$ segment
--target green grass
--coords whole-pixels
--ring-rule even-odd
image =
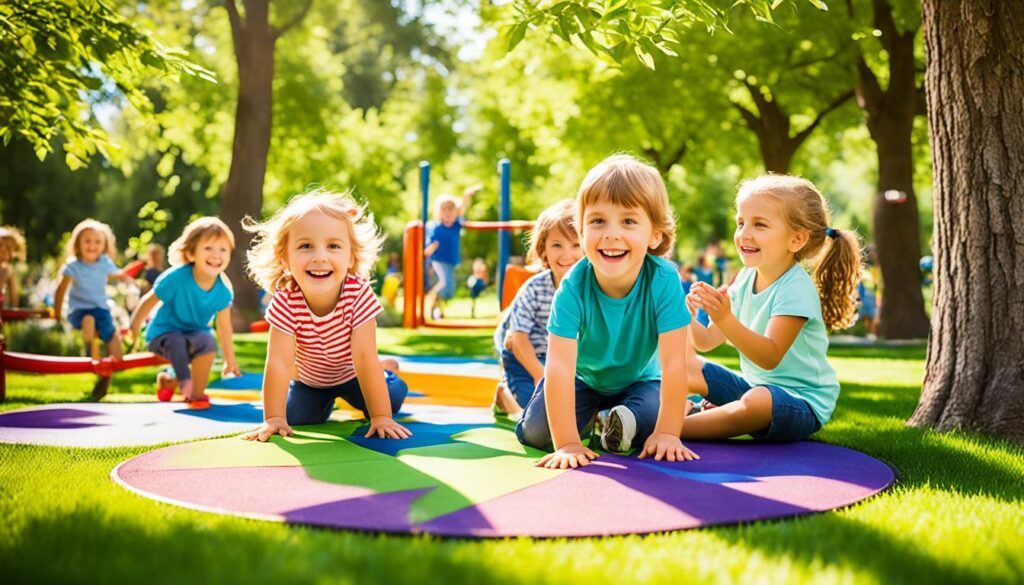
[[[821,440],[858,449],[890,463],[901,472],[897,485],[878,496],[846,509],[788,520],[636,537],[570,540],[461,541],[421,537],[371,535],[297,527],[189,511],[133,495],[112,483],[108,476],[115,464],[149,449],[79,449],[0,445],[0,570],[5,582],[180,582],[457,583],[739,582],[892,583],[1020,583],[1024,576],[1024,448],[975,435],[931,433],[904,426],[919,397],[924,354],[923,348],[887,348],[834,348],[831,357],[844,386],[834,418],[817,436]],[[384,352],[486,355],[491,350],[488,333],[381,330],[380,345]],[[44,403],[84,400],[92,383],[89,376],[40,377],[11,374],[8,378],[9,399],[0,409]],[[110,400],[149,399],[155,369],[121,372],[115,378]],[[263,360],[264,336],[243,334],[236,345],[244,369],[259,370]],[[715,358],[735,368],[736,354],[722,349]]]

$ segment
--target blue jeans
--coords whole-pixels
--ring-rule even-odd
[[[632,444],[640,447],[653,431],[656,424],[660,402],[660,380],[638,381],[614,394],[604,394],[598,393],[578,378],[575,378],[575,402],[577,430],[582,438],[588,431],[597,412],[622,404],[627,407],[635,417],[637,425],[637,432]],[[553,446],[544,397],[545,380],[541,379],[515,428],[515,433],[521,443],[543,450],[552,450]]]
[[[504,375],[504,382],[516,399],[520,407],[525,409],[531,398],[535,389],[533,378],[523,365],[518,361],[513,352],[507,349],[503,349],[500,356]],[[538,354],[538,358],[543,366],[546,362],[546,354]]]
[[[431,261],[431,266],[437,277],[437,283],[438,287],[437,298],[444,300],[451,299],[455,293],[455,277],[454,273],[455,267],[453,264],[437,261]]]
[[[336,398],[340,397],[359,410],[369,419],[370,415],[357,378],[342,384],[326,388],[311,387],[297,380],[290,381],[286,409],[286,419],[290,425],[306,425],[323,423],[330,417]],[[391,404],[391,416],[399,411],[408,393],[407,383],[389,370],[385,370],[385,380]]]
[[[95,321],[95,329],[103,343],[111,340],[115,332],[115,328],[111,312],[105,308],[91,308],[89,309],[78,309],[71,311],[68,317],[68,321],[75,329],[82,329],[82,322],[85,316],[92,316]]]
[[[736,373],[716,363],[706,361],[702,370],[708,389],[707,400],[717,407],[738,400],[748,391],[757,386],[765,387],[769,390],[772,400],[772,418],[769,427],[749,434],[756,439],[774,442],[797,441],[806,439],[821,428],[821,423],[807,402],[791,394],[781,387],[769,384],[752,384]]]
[[[163,334],[150,341],[147,346],[149,350],[156,354],[166,358],[171,362],[176,378],[181,382],[191,379],[190,365],[192,360],[198,356],[216,352],[216,342],[214,337],[211,333],[204,331],[197,331],[193,332],[171,332]]]

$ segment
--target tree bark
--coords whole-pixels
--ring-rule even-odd
[[[231,24],[239,81],[232,155],[228,178],[221,198],[220,217],[233,231],[236,239],[236,246],[226,273],[235,288],[232,320],[235,330],[247,330],[249,324],[258,317],[257,288],[246,275],[246,251],[250,248],[251,236],[241,228],[241,222],[247,215],[258,220],[261,216],[263,201],[263,189],[272,129],[272,89],[275,41],[285,32],[304,18],[311,4],[309,0],[289,22],[278,30],[270,25],[269,0],[243,0],[245,15],[240,14],[235,0],[226,0],[225,5]]]
[[[927,58],[926,81],[934,172],[935,215],[936,293],[924,386],[920,402],[908,424],[933,427],[939,430],[969,429],[1024,442],[1024,184],[1024,4],[997,0],[923,0],[923,21]]]
[[[857,63],[858,77],[856,88],[858,103],[867,115],[868,128],[877,148],[879,176],[873,209],[875,246],[882,275],[883,292],[878,333],[883,337],[896,339],[925,338],[929,332],[929,324],[924,306],[919,265],[921,253],[917,201],[913,186],[912,130],[914,118],[919,113],[914,45],[916,30],[899,32],[894,21],[891,6],[886,0],[873,0],[874,25],[882,34],[881,39],[889,58],[889,87],[884,91],[862,56]],[[884,195],[888,190],[905,193],[905,200],[898,203],[887,202]]]

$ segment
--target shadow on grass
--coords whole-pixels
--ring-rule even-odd
[[[790,558],[810,566],[842,566],[871,573],[879,583],[918,583],[928,576],[939,578],[942,583],[978,583],[993,582],[992,576],[984,573],[984,567],[977,566],[966,568],[938,555],[929,553],[909,538],[897,538],[866,524],[831,513],[824,513],[794,521],[742,526],[716,532],[717,536],[731,543],[749,550],[761,550],[776,558]]]

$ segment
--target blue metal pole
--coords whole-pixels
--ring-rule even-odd
[[[430,163],[426,161],[419,162],[420,174],[421,204],[421,216],[424,242],[424,246],[426,245],[427,229],[427,225],[429,214],[429,191],[430,169]],[[421,247],[419,251],[423,273],[423,289],[425,293],[428,289],[429,283],[429,274],[426,259],[423,255],[423,248]],[[425,312],[425,306],[421,309]]]
[[[500,175],[500,209],[499,220],[505,222],[510,221],[510,159],[503,159],[497,164]],[[505,270],[509,260],[511,245],[511,233],[507,230],[499,230],[498,257],[497,292],[499,308],[502,298]]]

